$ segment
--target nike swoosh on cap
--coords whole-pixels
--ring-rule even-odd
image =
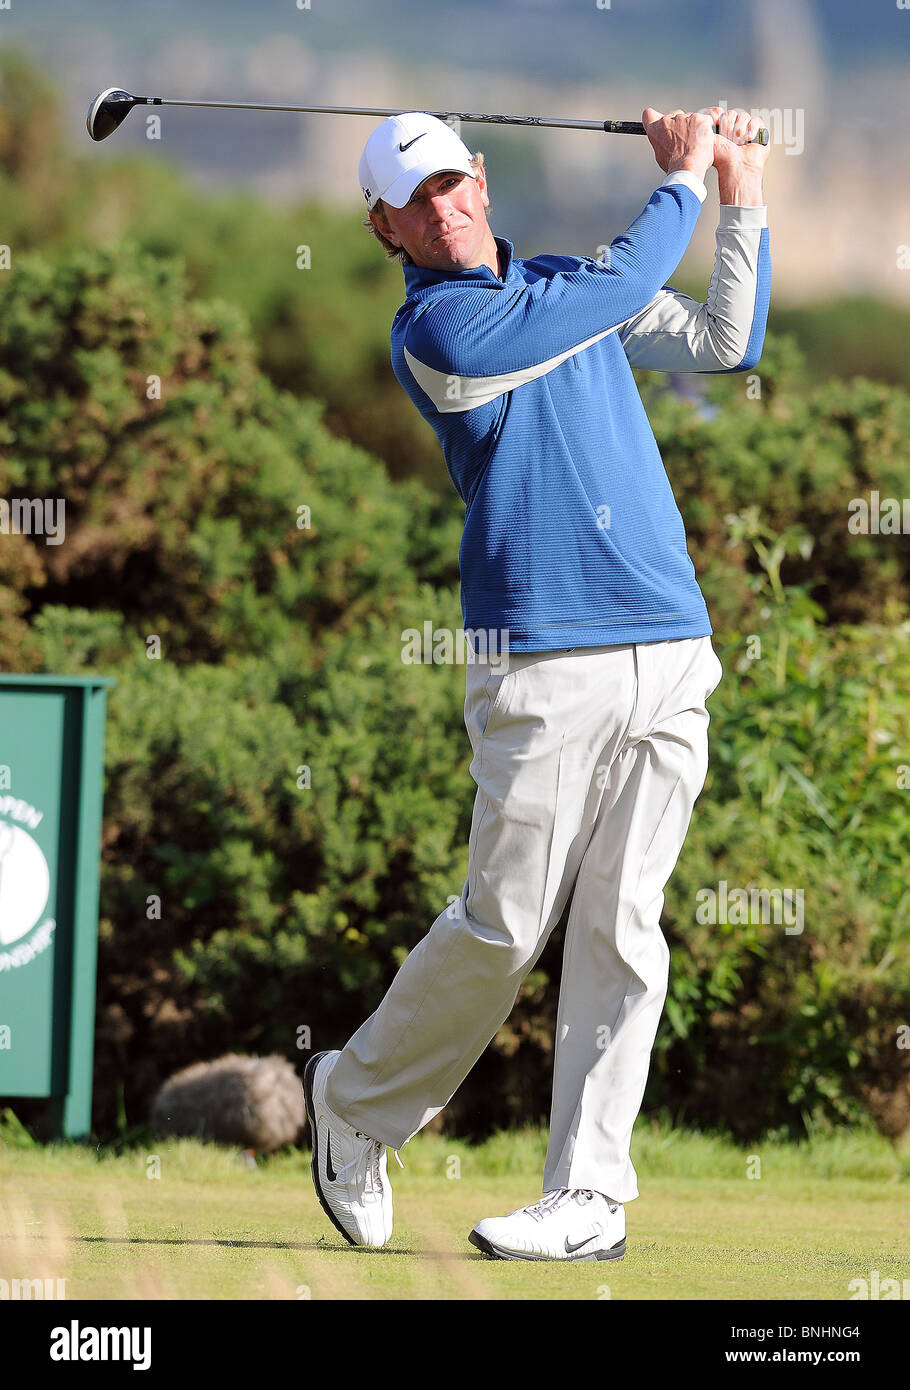
[[[399,143],[399,151],[404,152],[411,147],[414,143],[425,135],[427,132],[421,132],[418,136],[414,137],[407,143]]]

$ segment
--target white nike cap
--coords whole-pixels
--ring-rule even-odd
[[[453,129],[438,118],[422,112],[408,112],[387,119],[372,132],[364,148],[359,165],[359,181],[369,210],[381,199],[395,208],[403,207],[420,184],[431,175],[451,170],[477,177],[470,163],[471,153]]]

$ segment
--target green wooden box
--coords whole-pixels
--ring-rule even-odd
[[[45,1097],[52,1099],[54,1134],[75,1139],[91,1132],[91,1113],[105,712],[107,688],[116,683],[108,678],[0,674],[0,1098]]]

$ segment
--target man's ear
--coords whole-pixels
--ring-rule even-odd
[[[375,228],[391,243],[396,246],[401,246],[401,240],[392,229],[389,223],[384,208],[380,211],[375,210],[369,212],[369,218]]]

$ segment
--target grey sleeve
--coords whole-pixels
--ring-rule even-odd
[[[721,205],[716,237],[715,263],[705,303],[699,302],[669,287],[662,288],[651,302],[619,328],[619,336],[631,366],[676,372],[706,372],[745,370],[757,362],[761,352],[770,290],[770,257],[768,245],[767,208]]]

